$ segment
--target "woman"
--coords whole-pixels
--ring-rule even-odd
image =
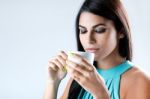
[[[119,0],[85,0],[77,16],[76,23],[76,34],[78,50],[83,51],[91,52],[95,54],[95,59],[94,65],[88,63],[86,59],[75,53],[73,57],[81,61],[79,65],[67,59],[67,55],[63,50],[55,57],[48,62],[48,71],[49,77],[44,96],[44,99],[56,99],[58,87],[61,80],[65,77],[66,73],[64,70],[65,66],[67,66],[67,71],[71,77],[63,94],[61,99],[116,99],[150,99],[150,78],[146,75],[140,70],[132,63],[131,64],[132,58],[132,50],[130,29],[127,18],[124,8],[122,4]]]

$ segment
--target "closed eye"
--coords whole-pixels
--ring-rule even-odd
[[[98,24],[94,26],[93,27],[92,31],[98,33],[104,33],[107,29],[105,24]],[[79,26],[79,32],[80,34],[84,34],[88,32],[88,31],[84,26],[80,25]]]
[[[103,27],[99,28],[95,28],[94,31],[97,33],[104,33],[106,30],[106,28],[101,28]]]
[[[82,34],[86,33],[88,31],[84,28],[79,28],[79,33]]]

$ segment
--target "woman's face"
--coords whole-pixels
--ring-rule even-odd
[[[94,53],[95,55],[95,60],[101,60],[107,58],[113,54],[114,56],[114,53],[118,54],[117,45],[118,40],[117,39],[117,32],[115,28],[114,23],[112,21],[100,16],[87,12],[82,12],[79,21],[79,28],[80,32],[79,35],[80,41],[85,51]]]

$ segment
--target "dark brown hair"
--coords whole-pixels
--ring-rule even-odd
[[[79,23],[79,19],[82,12],[89,12],[94,14],[97,15],[101,16],[105,18],[113,21],[116,29],[118,33],[123,33],[124,35],[124,37],[119,40],[119,54],[123,57],[127,59],[125,60],[132,60],[132,53],[131,36],[129,24],[127,19],[127,15],[125,10],[120,0],[85,0],[80,9],[76,18],[76,26],[75,24],[76,32],[76,38],[78,51],[84,51],[83,47],[80,42],[79,37],[79,27],[78,29]],[[80,91],[82,88],[74,79],[73,81],[70,88],[69,93],[69,99],[77,99],[78,96]],[[96,66],[96,62],[94,62],[95,67]]]

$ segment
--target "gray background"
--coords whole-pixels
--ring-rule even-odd
[[[0,99],[42,99],[43,94],[45,86],[46,76],[45,70],[48,60],[49,59],[57,54],[61,50],[68,51],[72,50],[76,50],[75,34],[74,29],[74,24],[76,15],[79,8],[83,0],[23,0],[0,0]],[[147,0],[123,0],[125,6],[128,12],[129,17],[132,29],[132,33],[134,50],[134,57],[133,62],[140,68],[146,72],[150,72],[149,60],[150,58],[150,47],[148,43],[150,42],[150,36],[149,31],[150,27],[150,5],[149,7],[150,2]],[[63,91],[64,87],[68,78],[65,78],[61,84],[59,90],[59,96]]]

